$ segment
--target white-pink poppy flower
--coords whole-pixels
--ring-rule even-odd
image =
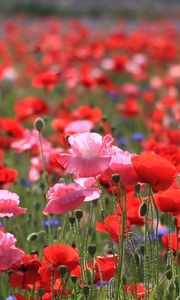
[[[94,125],[95,124],[91,121],[87,120],[77,120],[75,121],[74,121],[70,123],[66,126],[65,131],[64,129],[65,134],[70,133],[68,132],[79,133],[90,132]]]
[[[93,133],[87,132],[89,133],[80,133],[69,137],[68,141],[71,147],[68,151],[62,152],[58,155],[58,160],[60,164],[65,170],[66,173],[72,173],[76,177],[87,177],[96,176],[103,173],[108,167],[111,160],[112,150],[112,145],[113,139],[109,134],[103,137],[97,133]]]
[[[31,131],[28,129],[27,128],[24,132],[24,137],[16,142],[14,142],[11,144],[11,148],[15,150],[17,153],[21,153],[25,151],[29,150],[35,147],[38,148],[40,148],[39,138],[39,134],[37,130],[35,129]],[[43,138],[43,148],[44,152],[47,148],[51,147],[51,145],[47,140]]]
[[[97,184],[95,179],[94,177],[90,177],[88,178],[81,178],[75,179],[75,182],[81,186],[85,191],[85,192],[86,198],[85,196],[84,202],[92,201],[100,198],[101,191],[96,187]]]
[[[104,175],[106,175],[110,177],[114,174],[116,173],[120,175],[120,177],[121,183],[125,185],[136,184],[139,180],[137,176],[137,174],[133,166],[131,159],[134,156],[127,151],[124,151],[121,149],[115,146],[113,146],[112,149],[112,158],[108,168],[104,173]]]
[[[12,234],[0,232],[0,271],[5,271],[9,269],[17,261],[21,259],[24,254],[23,250],[20,249],[15,246],[16,242],[16,240]]]
[[[84,201],[85,197],[85,192],[83,188],[78,184],[74,183],[67,184],[67,185],[62,183],[58,183],[51,187],[47,193],[46,197],[48,201],[48,202],[43,212],[45,215],[52,214],[62,214],[68,211],[76,209],[82,205]]]
[[[13,193],[7,190],[0,190],[0,217],[8,217],[17,216],[22,214],[26,212],[27,209],[25,208],[19,207],[19,196],[15,193]]]

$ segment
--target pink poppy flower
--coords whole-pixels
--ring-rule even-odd
[[[95,178],[91,177],[87,178],[81,178],[75,179],[75,182],[81,186],[84,189],[86,197],[85,196],[84,202],[86,202],[98,199],[100,198],[101,191],[96,187],[96,182]]]
[[[5,271],[9,269],[15,262],[21,259],[24,253],[21,249],[16,247],[15,244],[16,244],[16,240],[12,234],[8,233],[0,232],[0,271]]]
[[[112,149],[112,158],[109,165],[108,169],[103,174],[109,177],[116,173],[120,175],[120,179],[122,184],[127,185],[136,184],[139,180],[137,176],[137,174],[131,160],[131,158],[134,156],[127,151],[124,151],[119,148],[115,146],[113,146]]]
[[[54,173],[61,177],[64,175],[64,171],[63,170],[59,164],[57,160],[57,154],[61,152],[62,150],[60,147],[56,148],[48,147],[44,149],[44,153],[46,164],[46,170],[48,174]],[[39,156],[38,156],[31,158],[31,165],[28,173],[28,177],[30,181],[34,182],[38,180],[40,180],[39,179],[43,172],[42,158],[40,154]]]
[[[11,148],[15,150],[17,153],[21,153],[28,150],[35,149],[33,148],[39,149],[40,146],[39,141],[39,134],[37,130],[35,129],[31,131],[27,129],[24,131],[24,135],[22,139],[17,141],[18,142],[14,142],[11,144]],[[43,139],[43,148],[44,150],[50,147],[52,145],[45,139]]]
[[[54,185],[54,186],[50,188],[46,196],[46,197],[49,201],[45,208],[43,212],[45,215],[50,214],[62,214],[68,211],[76,209],[81,206],[84,202],[86,202],[98,199],[100,196],[100,191],[98,188],[94,187],[95,182],[96,183],[94,178],[78,178],[75,183],[65,184],[60,184],[58,183]]]
[[[58,160],[61,165],[65,170],[66,173],[73,173],[75,177],[87,177],[96,176],[104,172],[108,167],[111,159],[112,145],[113,139],[109,134],[103,137],[97,133],[93,133],[87,132],[89,133],[81,133],[69,137],[68,141],[71,147],[68,151],[63,152],[58,155]]]
[[[46,195],[48,202],[43,212],[45,215],[50,214],[62,214],[68,211],[73,210],[79,207],[83,204],[85,197],[85,193],[81,186],[75,183],[65,184],[61,184],[57,183],[52,187],[49,190]]]
[[[92,129],[94,124],[93,123],[92,121],[86,120],[77,120],[72,122],[67,125],[64,131],[65,133],[66,134],[70,132],[77,133],[81,133],[88,132]]]
[[[0,190],[0,217],[8,217],[17,216],[22,214],[26,212],[27,209],[25,208],[19,207],[19,196],[15,193],[11,193],[10,191],[6,190]]]

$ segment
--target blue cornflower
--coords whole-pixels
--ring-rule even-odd
[[[119,137],[117,140],[118,144],[122,145],[126,145],[127,143],[126,139],[123,137]]]
[[[59,219],[52,219],[50,220],[46,220],[42,222],[43,226],[47,228],[50,226],[54,227],[58,227],[62,225],[61,220]]]
[[[111,100],[116,101],[119,99],[119,94],[115,92],[108,92],[108,95]]]
[[[16,300],[18,299],[14,296],[9,296],[5,299],[8,300]]]
[[[96,284],[98,287],[105,286],[110,282],[106,280],[107,281],[103,280],[105,281],[101,281]]]
[[[136,132],[138,133],[133,133],[131,136],[133,140],[138,141],[140,141],[144,140],[145,136],[143,133],[140,133]]]
[[[23,179],[22,181],[21,179],[21,183],[24,187],[28,187],[31,186],[31,182],[29,180]]]

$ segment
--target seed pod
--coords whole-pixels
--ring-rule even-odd
[[[168,265],[166,269],[166,278],[169,280],[171,280],[173,276],[173,272],[172,271],[171,266]]]
[[[140,216],[143,217],[146,215],[147,211],[147,209],[148,207],[146,202],[143,202],[140,207]]]
[[[41,118],[37,118],[34,123],[34,126],[37,131],[42,132],[43,131],[45,127],[45,123],[43,119]]]

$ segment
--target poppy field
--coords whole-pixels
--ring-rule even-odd
[[[172,21],[164,20],[147,22],[143,21],[134,22],[133,26],[126,21],[116,21],[109,27],[91,26],[82,21],[73,19],[66,20],[50,17],[29,20],[18,18],[1,21],[0,38],[0,300],[56,300],[60,299],[89,300],[132,300],[136,299],[155,300],[180,300],[180,147],[180,36],[179,25]]]

